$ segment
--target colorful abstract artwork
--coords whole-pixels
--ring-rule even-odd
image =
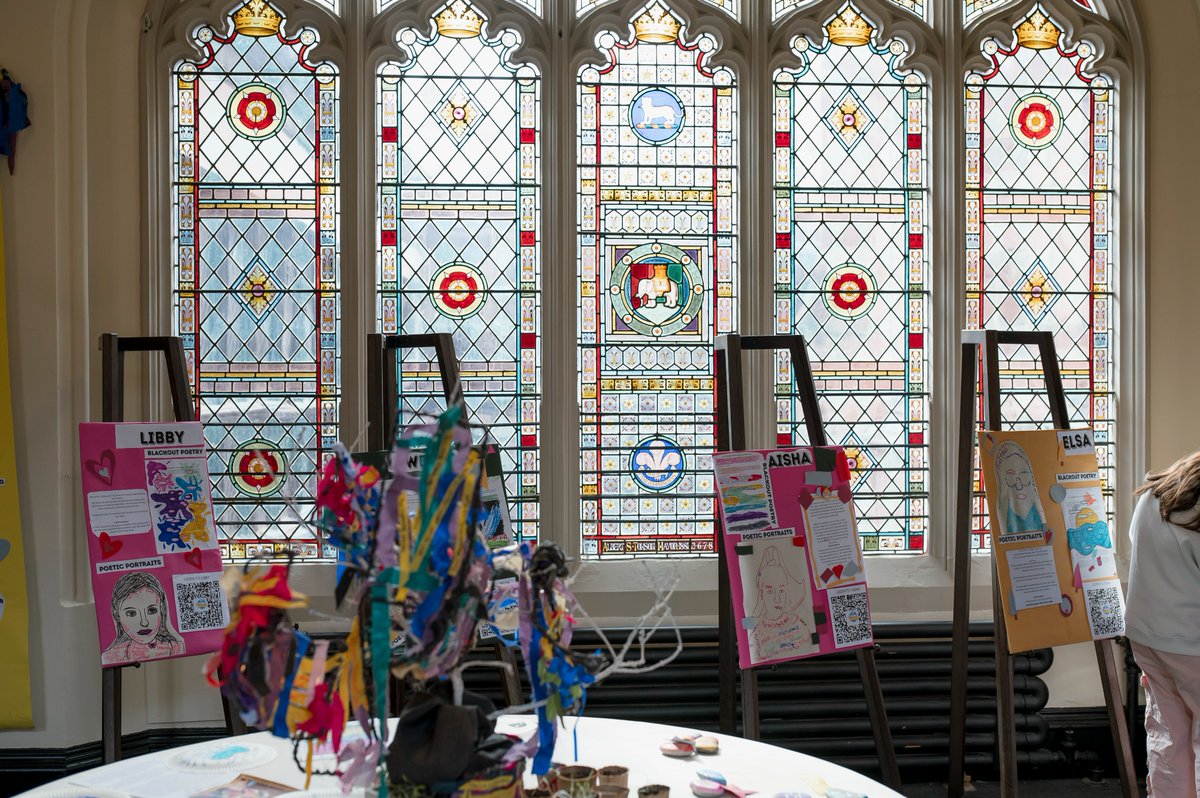
[[[581,505],[583,554],[594,557],[714,553],[714,486],[711,461],[714,444],[713,344],[715,336],[735,330],[737,275],[737,184],[736,89],[732,72],[708,63],[717,43],[707,34],[691,39],[665,5],[654,1],[632,16],[634,35],[625,42],[606,32],[597,39],[606,64],[584,67],[579,74],[579,385],[581,408]]]
[[[316,474],[337,432],[340,391],[339,186],[338,76],[331,64],[311,61],[308,53],[319,41],[314,29],[288,27],[282,15],[264,0],[249,0],[233,9],[226,27],[199,26],[193,40],[203,56],[174,65],[172,130],[174,303],[174,329],[184,342],[192,388],[207,436],[215,518],[223,557],[232,560],[286,549],[308,559],[322,556],[321,545],[308,524]]]
[[[488,425],[499,454],[516,537],[523,540],[537,539],[539,512],[539,427],[541,394],[540,77],[535,67],[512,60],[521,38],[511,29],[491,30],[483,13],[469,2],[456,0],[435,11],[429,28],[400,30],[397,43],[409,58],[382,64],[377,77],[378,292],[377,317],[381,333],[452,333],[460,365],[463,390],[472,420]],[[433,351],[409,350],[398,364],[401,413],[436,412],[445,405]]]
[[[1071,422],[1093,427],[1106,516],[1111,510],[1114,464],[1113,315],[1117,270],[1113,222],[1116,87],[1103,75],[1089,73],[1086,66],[1096,49],[1085,40],[1065,49],[1061,24],[1038,6],[1014,26],[1011,41],[985,40],[982,51],[991,64],[987,70],[968,75],[965,86],[967,258],[965,307],[967,327],[1053,331]],[[1037,349],[1010,347],[1001,351],[1000,373],[1005,422],[1018,428],[1049,427],[1050,417]],[[973,542],[976,549],[990,546],[983,499],[976,496]]]
[[[927,143],[928,87],[920,74],[897,67],[908,51],[900,40],[878,41],[873,23],[848,5],[826,23],[827,41],[819,43],[800,37],[794,42],[800,66],[777,71],[774,80],[774,242],[775,332],[805,335],[828,436],[851,456],[862,549],[875,553],[910,553],[923,551],[927,521],[928,333],[929,293],[926,272],[928,184]],[[788,447],[806,442],[802,410],[794,387],[789,354],[776,355],[777,443]]]

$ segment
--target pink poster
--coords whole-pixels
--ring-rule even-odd
[[[202,425],[195,422],[167,423],[84,423],[79,426],[83,493],[102,665],[107,666],[209,653],[218,650],[228,618],[227,601],[220,582],[223,567],[216,532]]]
[[[741,668],[745,668],[873,645],[867,588],[850,487],[851,472],[841,447],[802,448],[719,453],[714,456],[726,560],[730,578]]]

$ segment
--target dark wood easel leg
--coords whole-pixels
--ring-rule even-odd
[[[752,741],[760,738],[760,720],[758,690],[758,675],[756,669],[743,669],[741,675],[742,722],[743,726],[741,736]]]
[[[719,728],[722,733],[733,735],[736,731],[736,700],[735,686],[737,678],[736,643],[736,632],[733,627],[732,599],[723,541],[718,541],[718,653],[719,657],[718,686]]]
[[[102,669],[102,730],[103,764],[109,764],[121,759],[121,709],[122,705],[121,686],[121,667],[107,667]]]
[[[505,699],[510,708],[522,704],[522,697],[517,660],[512,650],[499,641],[495,641],[497,659],[507,667],[501,669],[502,677],[502,687]]]
[[[1122,793],[1125,798],[1137,798],[1139,793],[1128,727],[1126,723],[1117,672],[1117,664],[1111,640],[1096,640],[1095,646],[1107,711],[1122,788]]]
[[[879,680],[874,651],[874,647],[858,649],[856,652],[868,710],[883,779],[887,785],[898,791],[902,787],[892,736],[888,722],[881,686]]]
[[[956,523],[954,545],[954,567],[951,696],[948,791],[949,798],[961,798],[964,794],[967,681],[969,660],[970,573],[971,563],[970,540],[972,485],[971,464],[973,460],[975,429],[975,395],[977,376],[977,353],[974,345],[964,343],[961,348],[958,468]]]
[[[1007,641],[1006,623],[997,572],[993,555],[993,600],[997,711],[997,765],[999,770],[1001,794],[1002,798],[1016,798],[1018,794],[1018,778],[1016,758],[1013,667]]]

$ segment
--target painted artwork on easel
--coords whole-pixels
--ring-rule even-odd
[[[733,600],[741,668],[797,659],[834,651],[865,647],[873,643],[868,595],[850,488],[851,471],[841,447],[800,448],[719,453],[714,456],[724,540]]]
[[[1113,541],[1091,429],[988,432],[979,433],[980,454],[994,540],[993,553],[1000,585],[1010,651],[1015,652],[1115,637],[1124,633],[1124,599],[1116,568]]]
[[[195,422],[168,423],[85,423],[80,425],[80,447],[85,514],[102,665],[114,666],[218,651],[229,616],[226,597],[220,582],[223,567],[214,520],[203,427]]]

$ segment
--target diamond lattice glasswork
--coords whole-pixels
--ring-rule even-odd
[[[193,36],[202,58],[177,64],[174,71],[173,129],[175,329],[186,346],[189,375],[209,446],[215,510],[223,556],[231,560],[289,550],[306,559],[324,555],[309,520],[317,470],[337,435],[340,384],[338,220],[339,161],[338,76],[331,64],[309,64],[304,53],[318,41],[315,31],[304,28],[292,33],[274,9],[262,2],[233,9],[233,30],[227,37],[204,25]],[[264,29],[255,21],[269,16]]]
[[[805,335],[830,442],[845,445],[854,473],[858,525],[865,551],[895,553],[922,551],[927,520],[927,349],[928,301],[925,239],[928,198],[926,125],[929,95],[923,78],[896,66],[907,51],[900,41],[874,43],[873,24],[848,5],[830,22],[827,42],[796,39],[800,67],[775,73],[773,110],[775,155],[774,216],[775,331]],[[781,447],[805,442],[802,410],[794,390],[788,355],[781,352],[776,359],[777,437]]]
[[[967,259],[965,307],[968,328],[1035,329],[1053,331],[1071,420],[1095,428],[1096,451],[1107,496],[1111,498],[1114,464],[1113,301],[1117,283],[1114,210],[1116,88],[1104,76],[1087,74],[1083,65],[1095,48],[1085,41],[1065,50],[1061,45],[1061,26],[1043,9],[1037,7],[1014,25],[1014,47],[995,40],[984,41],[983,53],[991,62],[989,70],[968,75],[965,86]],[[1023,346],[1001,352],[1001,387],[1005,392],[1004,419],[1018,428],[1050,425],[1050,414],[1040,378],[1038,353]],[[982,497],[976,496],[973,544],[980,549],[989,545]]]
[[[378,320],[382,333],[451,332],[460,361],[464,392],[472,419],[489,425],[505,471],[514,527],[522,539],[537,539],[538,517],[541,366],[540,140],[540,78],[536,68],[511,60],[520,39],[514,30],[491,31],[482,12],[466,0],[455,0],[434,13],[434,32],[402,29],[397,42],[409,56],[406,61],[382,64],[377,79],[377,176],[379,196],[378,241]],[[399,364],[402,411],[407,415],[444,406],[432,352],[409,351]]]

